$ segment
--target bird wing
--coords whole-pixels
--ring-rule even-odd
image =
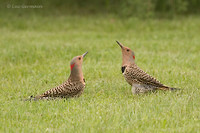
[[[41,95],[40,94],[40,98],[43,97],[72,97],[78,94],[84,86],[85,85],[81,84],[77,85],[79,84],[75,82],[74,83],[66,81],[66,82],[63,83],[63,84],[51,89],[47,91]]]
[[[129,69],[131,78],[137,80],[137,82],[149,85],[152,85],[158,87],[165,87],[162,83],[150,75],[145,72],[141,69],[135,64],[130,65],[127,69]]]

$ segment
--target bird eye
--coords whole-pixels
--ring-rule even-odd
[[[127,53],[128,52],[131,50],[127,49]]]
[[[81,60],[81,57],[77,58],[80,60]]]

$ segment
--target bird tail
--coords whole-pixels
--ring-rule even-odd
[[[30,97],[24,100],[25,101],[32,101],[45,100],[53,100],[63,98],[61,97],[48,97],[44,95],[36,95],[38,96],[33,97],[35,96],[30,96]]]
[[[32,101],[34,98],[32,94],[29,98],[23,100],[26,101]]]
[[[182,90],[180,88],[169,88],[169,90],[173,91]]]
[[[34,97],[32,94],[30,97],[24,100],[25,101],[36,101],[42,99],[43,97],[44,96],[40,95]]]
[[[161,90],[168,90],[173,91],[182,90],[180,88],[176,88],[164,86],[165,87],[158,88]]]

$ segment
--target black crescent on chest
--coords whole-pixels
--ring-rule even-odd
[[[122,66],[121,69],[121,70],[123,74],[126,68],[126,66]]]

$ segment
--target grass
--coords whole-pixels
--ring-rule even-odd
[[[1,92],[0,103],[0,132],[108,132],[200,132],[200,96],[199,83],[200,75],[199,63],[200,39],[199,34],[200,20],[198,17],[176,18],[172,20],[164,19],[154,19],[120,18],[112,15],[100,16],[86,16],[58,14],[50,14],[46,15],[37,13],[18,13],[13,10],[6,12],[0,12],[0,79],[0,88]],[[116,39],[135,51],[136,57],[136,62],[141,68],[157,78],[163,83],[173,87],[182,88],[182,91],[174,92],[160,92],[133,96],[131,93],[131,87],[125,81],[120,71],[121,63],[121,52],[115,41]],[[79,98],[65,100],[26,102],[22,100],[32,95],[37,95],[65,81],[69,75],[70,70],[69,63],[74,56],[80,55],[87,51],[90,51],[83,63],[83,70],[86,81],[86,87],[83,95]]]

